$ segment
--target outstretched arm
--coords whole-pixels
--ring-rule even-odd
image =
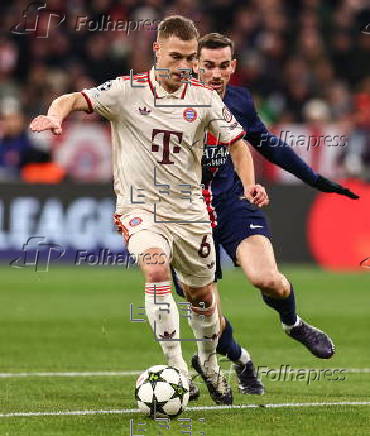
[[[310,186],[315,188],[323,192],[333,192],[353,199],[357,199],[360,197],[350,190],[330,180],[315,172],[294,152],[290,146],[272,134],[268,132],[255,137],[247,138],[258,152],[271,162],[277,165],[287,171],[293,174]]]
[[[355,199],[359,198],[357,195],[348,189],[324,177],[317,173],[300,158],[289,145],[269,132],[268,130],[257,114],[251,93],[245,88],[243,96],[244,100],[243,111],[238,117],[239,122],[247,132],[245,139],[261,154],[272,163],[289,172],[310,186],[315,188],[323,192],[333,192]]]
[[[230,154],[236,171],[241,181],[244,188],[244,195],[246,199],[260,207],[268,205],[269,201],[268,197],[263,187],[255,184],[255,178],[253,158],[252,157],[247,143],[241,139],[239,139],[230,145],[229,148]]]
[[[47,115],[40,115],[33,119],[30,125],[30,130],[39,132],[45,130],[50,130],[55,134],[62,134],[62,121],[73,111],[85,111],[89,112],[91,108],[90,108],[86,99],[79,91],[75,93],[63,95],[55,99],[49,107]]]

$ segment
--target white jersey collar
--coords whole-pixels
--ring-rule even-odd
[[[187,90],[188,83],[182,84],[177,91],[171,93],[165,90],[156,79],[156,72],[155,67],[151,67],[153,68],[149,71],[149,85],[151,90],[156,98],[169,98],[184,99]],[[157,70],[157,75],[166,73],[161,71],[161,70]]]

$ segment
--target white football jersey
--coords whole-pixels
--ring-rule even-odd
[[[113,155],[114,186],[117,197],[116,213],[125,214],[134,209],[143,209],[153,213],[160,219],[177,221],[209,221],[202,195],[201,178],[201,162],[205,135],[208,130],[218,138],[220,143],[229,144],[244,136],[245,132],[224,104],[216,92],[204,86],[195,79],[190,79],[175,92],[169,93],[156,81],[154,67],[150,72],[131,76],[123,76],[82,92],[88,102],[90,110],[94,110],[111,122]],[[162,70],[156,74],[164,74]]]

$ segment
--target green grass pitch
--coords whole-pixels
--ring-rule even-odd
[[[5,414],[20,412],[112,411],[137,408],[133,395],[136,375],[112,375],[41,376],[5,377],[8,373],[41,373],[123,372],[143,370],[152,365],[164,363],[159,346],[154,340],[147,323],[130,322],[130,302],[135,317],[143,304],[143,279],[137,270],[117,267],[53,267],[46,273],[38,273],[26,268],[19,269],[3,266],[0,270],[1,279],[0,292],[0,435],[130,435],[130,419],[133,427],[131,435],[185,435],[184,421],[171,420],[168,429],[137,413],[94,414],[85,416],[44,416],[4,417]],[[324,361],[315,358],[303,347],[283,334],[276,314],[264,305],[258,294],[245,280],[239,269],[226,270],[220,288],[224,311],[232,321],[236,337],[251,353],[256,364],[276,368],[283,364],[296,368],[370,368],[369,334],[370,330],[370,273],[328,273],[312,267],[288,267],[283,269],[295,286],[299,312],[306,320],[327,331],[336,342],[337,352],[333,359]],[[370,405],[322,405],[315,407],[297,406],[298,403],[370,402],[370,372],[345,372],[345,379],[341,381],[277,381],[263,377],[267,393],[261,397],[238,394],[233,373],[231,377],[234,394],[234,404],[279,404],[294,403],[295,407],[224,409],[199,409],[186,411],[181,417],[192,419],[192,435],[242,435],[361,436],[370,434]],[[214,406],[201,382],[201,398],[190,406]],[[185,356],[189,360],[195,349],[195,342],[186,342],[183,346]],[[192,333],[182,317],[182,336],[190,338]],[[221,364],[226,370],[231,367],[226,361]]]

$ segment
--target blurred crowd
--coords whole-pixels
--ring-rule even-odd
[[[48,0],[46,5],[14,0],[0,5],[0,180],[19,179],[23,167],[31,164],[51,161],[51,153],[45,142],[28,132],[27,127],[31,117],[46,112],[51,100],[62,94],[90,87],[120,75],[128,74],[131,68],[136,72],[146,71],[153,63],[152,44],[156,34],[156,24],[166,15],[179,13],[193,19],[196,23],[201,35],[215,31],[224,33],[235,40],[238,65],[233,84],[249,87],[254,95],[260,115],[269,127],[285,123],[338,123],[349,138],[341,156],[342,164],[346,174],[370,178],[370,13],[367,0],[141,0]],[[113,30],[113,23],[120,19],[122,24]],[[72,115],[79,119],[86,119],[83,113]],[[144,21],[151,24],[142,27],[136,24]]]

